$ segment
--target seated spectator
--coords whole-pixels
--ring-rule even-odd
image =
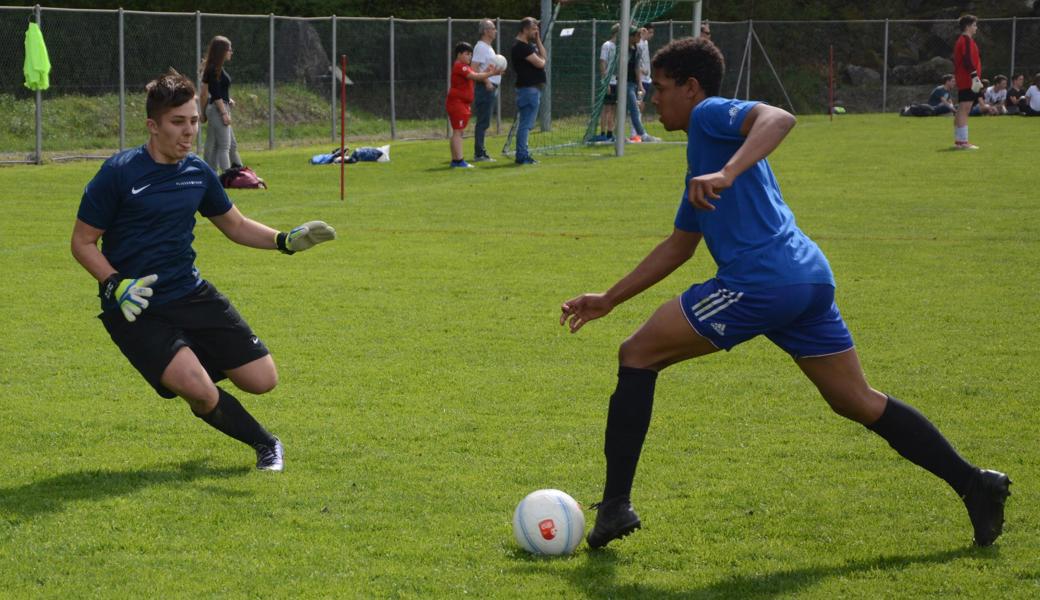
[[[992,114],[1001,115],[1007,114],[1007,109],[1005,105],[1007,94],[1007,77],[1002,74],[995,76],[993,85],[986,88],[983,95],[985,103],[989,105],[994,111]]]
[[[1029,116],[1040,116],[1040,72],[1034,75],[1033,83],[1026,92],[1023,98],[1024,102],[1020,107],[1022,114]]]
[[[1019,114],[1024,101],[1024,82],[1025,76],[1022,74],[1012,76],[1011,84],[1008,90],[1005,105],[1007,109],[1007,114]]]
[[[990,87],[990,81],[987,79],[982,79],[983,91],[978,94],[969,112],[969,116],[984,116],[997,114],[996,109],[986,101],[984,91]]]
[[[933,90],[928,100],[928,104],[933,108],[933,115],[951,114],[957,110],[952,99],[952,94],[956,85],[954,76],[950,73],[943,76],[942,83]]]

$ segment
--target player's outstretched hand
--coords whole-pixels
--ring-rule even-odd
[[[732,185],[732,180],[720,171],[692,178],[688,181],[688,200],[697,208],[710,211],[715,210],[715,206],[707,198],[720,199],[719,193]]]
[[[336,235],[335,229],[322,221],[310,221],[293,229],[287,234],[278,234],[279,248],[288,253],[293,253],[309,249],[318,244],[335,239]]]
[[[579,296],[563,303],[561,309],[560,324],[568,326],[571,333],[577,332],[582,326],[590,321],[600,318],[611,312],[614,306],[610,300],[603,294],[595,294],[591,293]]]
[[[122,279],[116,287],[113,295],[122,313],[128,322],[133,322],[149,305],[147,298],[153,295],[152,285],[158,280],[158,275],[154,274],[141,278],[132,278]]]

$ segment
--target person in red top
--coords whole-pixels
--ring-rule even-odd
[[[462,148],[462,136],[470,117],[470,106],[474,99],[474,81],[485,82],[489,77],[502,73],[494,65],[490,65],[485,72],[477,73],[470,68],[473,52],[472,46],[465,42],[459,42],[455,48],[455,61],[452,68],[450,87],[446,101],[446,107],[452,129],[452,135],[450,140],[451,162],[451,168],[471,168],[472,166],[464,160]]]
[[[972,15],[965,15],[958,19],[961,33],[955,44],[953,56],[956,83],[958,90],[958,108],[954,119],[955,149],[975,150],[979,148],[968,141],[968,119],[971,108],[983,87],[981,80],[981,64],[978,47],[973,38],[977,31],[977,18]]]

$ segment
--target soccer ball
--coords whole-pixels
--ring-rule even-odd
[[[514,536],[521,547],[534,554],[555,555],[571,554],[579,544],[584,533],[585,523],[584,515],[578,503],[569,495],[561,491],[553,489],[543,489],[532,492],[521,501],[514,512],[513,523]]]
[[[492,60],[493,64],[500,70],[505,71],[508,63],[506,58],[500,54],[496,54]]]

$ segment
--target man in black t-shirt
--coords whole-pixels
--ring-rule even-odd
[[[530,131],[533,127],[540,103],[541,90],[546,81],[545,67],[547,54],[541,40],[538,20],[527,16],[521,21],[520,30],[511,51],[511,59],[516,75],[516,93],[517,115],[516,151],[515,158],[517,164],[537,164],[531,157],[528,150],[528,139]]]
[[[1019,114],[1021,111],[1021,101],[1024,95],[1025,86],[1024,83],[1024,75],[1020,74],[1012,76],[1011,84],[1008,90],[1005,105],[1007,110],[1007,114]]]

